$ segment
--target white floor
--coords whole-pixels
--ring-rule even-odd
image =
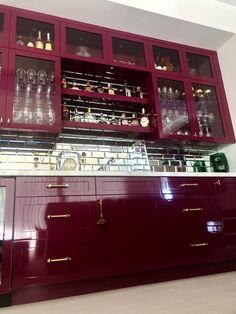
[[[236,271],[227,273],[166,282],[117,290],[84,295],[56,300],[16,306],[0,309],[0,314],[82,314],[178,314],[182,313],[185,314],[236,314]]]

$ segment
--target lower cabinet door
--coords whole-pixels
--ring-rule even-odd
[[[100,195],[100,217],[98,212],[97,227],[99,231],[102,241],[107,253],[106,262],[107,273],[114,275],[132,272],[138,272],[153,269],[158,267],[160,263],[159,229],[158,210],[156,196],[148,195],[135,196],[125,195]],[[105,219],[104,224],[101,217]]]

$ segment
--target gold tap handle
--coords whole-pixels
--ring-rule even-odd
[[[202,247],[210,245],[206,242],[202,242],[204,243],[190,243],[190,247]]]
[[[199,208],[201,207],[197,208],[186,208],[182,209],[182,212],[192,212],[203,211],[203,208]]]
[[[56,218],[69,218],[72,216],[69,214],[64,214],[60,215],[47,215],[48,220],[49,219]]]
[[[97,202],[99,203],[100,215],[98,221],[95,223],[98,225],[106,225],[107,223],[106,219],[104,218],[103,211],[103,200],[101,199]]]
[[[198,186],[200,184],[196,183],[182,183],[184,184],[180,184],[180,187],[195,186]]]
[[[67,184],[60,184],[62,185],[58,184],[48,184],[47,187],[48,189],[57,188],[67,188],[70,186]]]
[[[66,262],[71,260],[71,258],[69,257],[63,257],[65,258],[61,258],[53,259],[49,258],[47,259],[47,263],[62,262]]]

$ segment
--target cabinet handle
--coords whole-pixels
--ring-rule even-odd
[[[180,187],[195,186],[198,186],[200,184],[196,183],[182,183],[184,184],[180,184]]]
[[[67,188],[70,186],[67,184],[61,184],[63,185],[57,184],[48,184],[47,187],[48,189],[55,188]]]
[[[98,225],[106,225],[107,223],[106,219],[104,218],[103,211],[103,201],[102,199],[98,201],[99,205],[100,214],[99,217],[98,221],[95,223]]]
[[[64,214],[60,215],[47,215],[48,220],[49,219],[56,218],[69,218],[72,216],[69,214]]]
[[[190,243],[190,247],[202,247],[210,245],[206,242],[202,242],[204,243]]]
[[[186,208],[182,209],[182,212],[192,212],[199,211],[203,211],[203,208],[199,208],[201,207],[197,208]]]
[[[71,258],[69,257],[63,257],[65,258],[61,258],[53,259],[49,258],[47,259],[47,263],[62,262],[66,262],[71,260]]]
[[[218,181],[214,182],[214,184],[220,186],[221,185],[221,181],[220,180],[216,180]]]

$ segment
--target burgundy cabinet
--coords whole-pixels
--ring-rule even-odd
[[[5,305],[10,305],[11,280],[12,250],[12,245],[13,223],[14,197],[14,179],[8,179],[0,178],[0,306]]]
[[[220,218],[214,191],[214,181],[208,178],[161,178],[162,196],[160,207],[161,232],[162,236],[161,244],[163,257],[165,261],[165,265],[171,266],[189,264],[194,264],[222,259],[220,244],[220,237],[222,229],[222,224]]]
[[[159,235],[160,231],[157,195],[159,188],[158,179],[154,178],[119,178],[104,177],[96,179],[98,201],[100,205],[100,215],[98,216],[97,223],[100,235],[103,241],[103,245],[106,249],[107,261],[106,266],[108,274],[115,275],[124,273],[145,271],[156,268],[160,266],[160,260]]]
[[[24,51],[30,53],[32,52],[60,56],[60,43],[59,22],[57,19],[47,15],[23,10],[15,9],[11,11],[11,22],[10,43],[10,47],[14,49],[19,49]]]
[[[61,48],[62,56],[66,58],[70,58],[85,61],[103,63],[107,63],[108,59],[107,40],[107,36],[105,32],[100,29],[87,24],[72,22],[61,22],[61,28],[62,32],[61,35]]]
[[[60,69],[60,60],[55,57],[32,53],[31,54],[24,52],[13,50],[11,50],[9,60],[9,69],[7,104],[6,112],[5,127],[10,128],[37,130],[59,132],[61,122],[60,115],[60,89],[59,85]]]
[[[7,47],[8,47],[9,43],[9,30],[10,26],[9,23],[10,21],[9,14],[10,16],[9,9],[8,9],[2,6],[0,6],[0,46]]]
[[[223,178],[216,178],[215,183],[216,190],[217,196],[217,203],[220,213],[220,217],[222,224],[222,246],[225,259],[232,259],[236,258],[236,207],[235,203],[236,183],[236,178],[225,177]]]
[[[8,74],[7,70],[8,60],[8,52],[6,48],[1,48],[0,46],[0,95],[1,99],[0,114],[0,128],[4,125],[5,125],[6,120],[5,115],[6,105],[6,101],[7,83],[7,78]]]

